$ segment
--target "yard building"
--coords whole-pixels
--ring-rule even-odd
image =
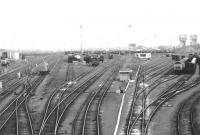
[[[132,70],[121,70],[120,72],[119,70],[119,75],[120,81],[127,81],[132,80]]]

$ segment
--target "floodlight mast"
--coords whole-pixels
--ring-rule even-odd
[[[128,47],[129,51],[129,54],[131,54],[131,47],[130,49],[131,41],[131,33],[132,25],[130,23],[128,26],[128,41],[129,49]]]
[[[80,27],[80,49],[81,55],[83,52],[83,47],[82,40],[83,36],[82,38],[82,33],[83,25],[80,25],[79,29]]]

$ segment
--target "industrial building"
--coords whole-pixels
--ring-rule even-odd
[[[136,53],[135,56],[136,57],[139,59],[150,59],[151,57],[151,53]]]

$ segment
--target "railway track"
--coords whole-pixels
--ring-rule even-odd
[[[153,78],[159,75],[162,75],[170,71],[172,66],[173,65],[169,62],[163,62],[159,64],[155,66],[156,65],[152,66],[149,66],[151,67],[144,65],[146,64],[141,65],[141,69],[140,71],[141,73],[139,74],[139,78],[143,77],[143,80],[147,82]]]
[[[133,100],[130,112],[128,119],[127,127],[126,132],[126,134],[130,135],[133,130],[134,132],[134,128],[141,132],[142,133],[147,132],[145,131],[146,123],[146,108],[145,110],[146,106],[150,106],[146,104],[146,100],[149,94],[157,87],[163,83],[167,81],[169,81],[175,78],[176,78],[176,76],[172,77],[166,78],[168,79],[162,79],[164,80],[159,79],[152,84],[146,88],[144,88],[140,90],[138,90],[138,83],[140,78],[137,79],[136,84],[136,88],[135,93],[133,97]],[[167,93],[173,89],[175,89],[181,87],[188,78],[186,79],[179,80],[182,82],[178,82],[173,85],[169,87],[160,94],[159,96],[161,96]],[[140,111],[136,113],[135,110],[139,110]],[[158,100],[158,104],[160,102],[162,102]],[[137,107],[138,109],[135,108]],[[141,118],[140,120],[138,119]],[[141,109],[140,107],[141,105]],[[140,115],[137,115],[138,114]],[[137,116],[139,117],[136,117]]]
[[[0,133],[7,134],[21,135],[22,134],[27,135],[25,134],[30,134],[34,135],[34,132],[32,124],[31,116],[28,108],[27,101],[29,97],[36,89],[43,80],[44,80],[45,76],[41,76],[31,82],[28,81],[28,77],[27,80],[27,85],[23,84],[24,88],[20,94],[10,102],[8,106],[1,111],[0,116]],[[51,63],[50,67],[50,71],[53,67],[53,66]],[[32,79],[30,78],[29,78],[30,80]],[[13,130],[8,130],[11,129]]]
[[[32,123],[32,119],[28,108],[27,99],[29,97],[26,97],[24,101],[21,104],[17,102],[16,118],[17,120],[17,135],[34,135],[34,132]]]
[[[88,96],[88,100],[86,100],[86,104],[84,107],[84,109],[79,110],[79,113],[77,113],[76,117],[73,123],[73,134],[90,135],[100,135],[101,133],[101,129],[100,110],[101,104],[103,100],[115,77],[116,73],[119,69],[119,67],[115,67],[111,72],[108,78],[102,83],[101,84],[99,88],[97,88],[97,90],[90,95]]]
[[[42,125],[39,132],[39,135],[45,134],[49,134],[52,133],[57,134],[61,123],[62,123],[65,113],[68,109],[81,94],[90,87],[93,83],[97,81],[97,79],[101,77],[112,65],[113,67],[113,63],[108,64],[110,65],[103,65],[105,66],[99,73],[99,71],[94,74],[85,80],[86,81],[81,82],[72,89],[70,90],[64,90],[67,91],[64,95],[63,93],[64,96],[62,96],[58,99],[59,101],[58,105],[57,103],[56,105],[49,114],[47,114],[45,119],[43,121],[41,125]]]
[[[145,122],[144,130],[143,134],[146,135],[148,132],[148,127],[152,119],[155,115],[157,111],[161,108],[164,103],[165,103],[170,99],[186,91],[187,91],[192,88],[195,87],[200,84],[200,81],[195,81],[191,83],[190,84],[184,85],[180,87],[177,89],[171,91],[165,92],[155,99],[154,101],[144,108],[143,109],[135,118],[132,124],[131,129],[127,134],[131,134],[131,130],[133,130],[136,123],[139,119],[144,111],[146,111],[148,108],[153,107],[153,108],[148,118],[147,120],[146,118],[146,124]],[[156,106],[154,105],[157,104]]]
[[[27,69],[28,67],[26,66],[21,69],[17,70],[14,72],[14,71],[8,74],[3,75],[1,78],[7,79],[5,80],[7,81],[9,85],[6,85],[6,89],[4,85],[4,89],[0,92],[0,96],[1,96],[0,102],[4,100],[5,98],[9,96],[15,92],[16,92],[17,88],[19,88],[24,79],[26,79],[26,77],[24,78],[17,79],[16,76],[17,78],[16,72],[24,70],[22,71],[25,72],[27,75],[28,73],[27,74]],[[50,66],[50,70],[53,66],[53,65],[52,63]],[[18,93],[20,93],[19,91]]]
[[[16,73],[21,72],[22,73],[27,72],[24,70],[26,70],[31,66],[32,67],[34,65],[42,62],[42,59],[50,59],[47,57],[43,58],[38,59],[40,60],[35,60],[31,61],[31,62],[19,67],[12,70],[8,72],[1,75],[0,76],[0,80],[3,81],[7,82],[11,80],[16,78],[17,77]]]
[[[193,135],[197,135],[197,131],[195,129],[194,119],[195,119],[193,115],[194,113],[194,106],[198,101],[198,97],[199,99],[200,93],[198,92],[194,94],[188,99],[183,101],[179,106],[179,108],[177,113],[176,128],[177,126],[176,134],[179,135],[187,135],[185,134],[189,135],[189,134]]]
[[[47,102],[47,104],[45,108],[44,117],[43,115],[42,121],[40,127],[44,126],[45,121],[50,114],[55,108],[56,107],[60,108],[59,107],[59,105],[58,105],[62,98],[65,98],[63,97],[67,96],[68,92],[67,91],[73,87],[73,83],[70,82],[77,82],[86,76],[94,71],[96,69],[91,70],[87,72],[85,72],[75,78],[73,77],[75,77],[73,65],[70,65],[70,67],[68,66],[66,74],[66,80],[68,81],[63,81],[62,85],[55,89],[54,91],[49,98]],[[72,73],[69,72],[73,72],[73,76]],[[57,104],[58,106],[56,106]]]
[[[14,92],[15,92],[15,91],[19,86],[20,88],[20,86],[22,82],[22,80],[17,80],[16,82],[12,84],[7,88],[3,90],[0,92],[0,96],[2,97],[0,100],[1,103],[1,99],[2,100],[6,97]]]
[[[73,65],[72,63],[68,63],[68,65],[66,75],[66,80],[67,82],[71,80],[73,80],[73,79],[75,75]]]
[[[41,125],[40,132],[39,130],[39,135],[51,133],[57,134],[57,131],[59,126],[62,121],[62,118],[65,112],[73,103],[78,97],[81,93],[82,93],[96,81],[99,77],[103,75],[103,73],[112,65],[108,65],[100,72],[98,72],[93,75],[87,79],[83,82],[76,86],[74,89],[67,93],[68,94],[60,97],[62,98],[58,98],[59,102],[55,107],[53,107],[52,111],[49,112],[51,113],[45,114],[46,118],[43,121]],[[52,103],[47,103],[50,104]],[[48,112],[47,110],[46,112]]]
[[[179,88],[176,90],[172,91],[168,93],[165,93],[156,99],[155,102],[158,102],[159,100],[159,104],[155,107],[150,116],[148,120],[147,121],[147,125],[146,123],[144,135],[146,135],[148,132],[148,127],[152,119],[156,113],[162,106],[162,105],[168,101],[170,99],[180,94],[189,90],[194,87],[195,87],[200,84],[200,82],[197,82],[195,81],[185,86],[183,86]],[[151,103],[148,107],[152,105]]]
[[[19,134],[19,132],[22,132],[16,129],[19,129],[19,123],[18,125],[19,119],[18,119],[19,114],[19,110],[18,109],[23,105],[30,93],[31,93],[36,89],[39,84],[43,79],[43,77],[42,77],[35,81],[36,82],[32,85],[27,87],[28,86],[24,85],[24,91],[3,110],[0,114],[0,129],[0,133],[13,134]],[[9,131],[10,128],[16,130],[11,131]],[[13,124],[14,123],[16,124]]]
[[[149,65],[144,64],[141,66],[145,67],[145,70],[143,71],[143,75],[147,75],[151,73],[162,69],[159,69],[167,66],[171,66],[172,64],[172,63],[168,61],[164,61],[164,62],[157,63],[157,61],[155,65],[155,63],[149,66]]]

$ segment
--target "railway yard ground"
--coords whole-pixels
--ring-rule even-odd
[[[186,74],[185,73],[177,74],[173,71],[173,62],[171,57],[167,57],[162,54],[152,54],[151,59],[145,60],[136,58],[134,54],[118,55],[113,55],[113,59],[105,57],[104,61],[97,66],[93,66],[82,61],[69,63],[65,54],[61,53],[29,56],[26,60],[20,60],[13,62],[7,67],[1,67],[0,81],[4,84],[0,92],[0,135],[191,135],[196,135],[200,134],[200,112],[199,114],[200,106],[200,77],[199,64],[197,63],[194,73]],[[49,72],[42,76],[40,66],[43,61],[47,61]],[[132,71],[128,79],[123,81],[119,70],[127,70]],[[16,76],[20,72],[22,76]]]

